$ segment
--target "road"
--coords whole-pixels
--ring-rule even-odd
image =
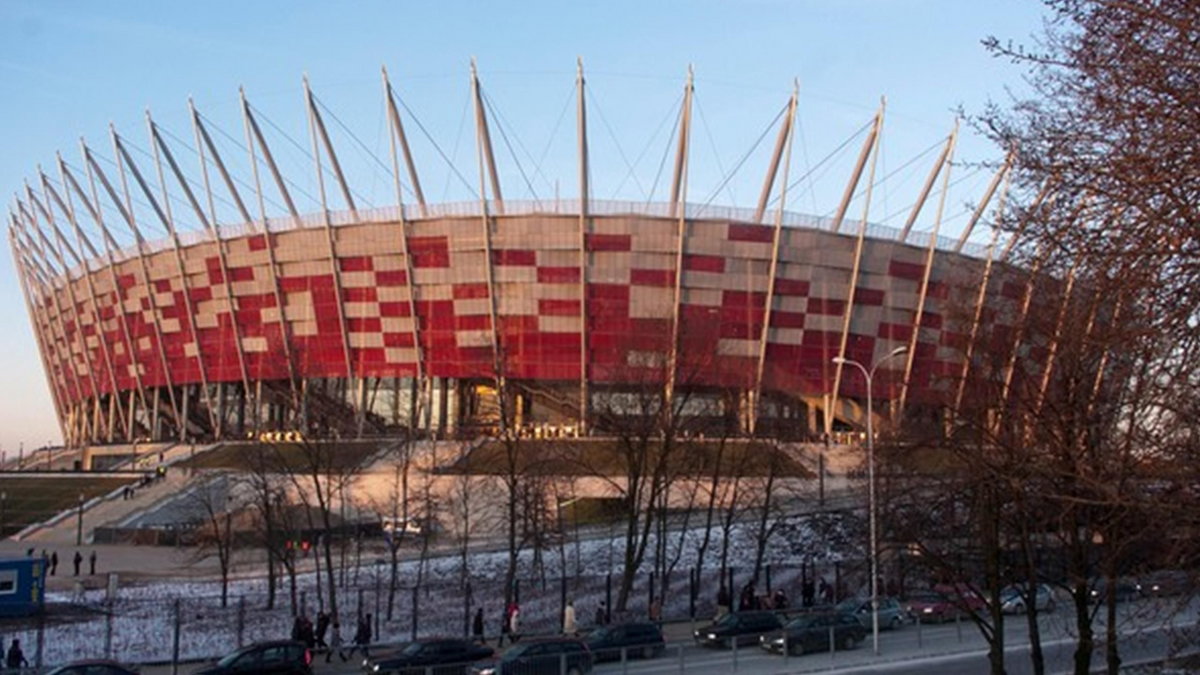
[[[964,622],[927,626],[910,625],[880,634],[880,656],[872,654],[870,635],[861,647],[847,652],[817,653],[788,658],[769,654],[756,647],[744,647],[736,651],[700,648],[690,641],[688,624],[676,624],[666,627],[669,644],[666,654],[654,660],[599,664],[594,672],[600,675],[667,675],[677,673],[692,675],[723,675],[735,672],[750,675],[770,675],[823,672],[952,675],[988,672],[986,643],[972,622]],[[1121,655],[1126,664],[1162,657],[1187,634],[1188,645],[1196,645],[1198,602],[1181,609],[1150,600],[1123,605],[1117,619],[1122,634]],[[1048,673],[1070,672],[1075,643],[1070,625],[1073,618],[1065,606],[1054,613],[1041,616],[1039,622]],[[1030,674],[1028,624],[1023,616],[1006,618],[1006,671],[1011,675]],[[315,663],[317,675],[343,675],[363,672],[360,659],[326,665],[322,657]],[[145,675],[170,674],[170,667],[142,668]],[[1103,666],[1102,646],[1093,656],[1093,666]],[[1096,630],[1100,637],[1105,629],[1102,620],[1097,618]],[[194,665],[179,668],[184,675],[198,668]]]

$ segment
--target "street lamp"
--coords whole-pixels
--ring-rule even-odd
[[[0,539],[5,538],[5,526],[7,525],[6,510],[7,495],[6,491],[0,491]]]
[[[855,366],[862,373],[866,381],[867,395],[867,430],[869,513],[869,550],[873,648],[875,656],[879,654],[879,625],[877,515],[874,448],[872,381],[877,368],[886,361],[906,353],[909,348],[902,346],[896,348],[875,362],[869,370],[859,362],[839,356],[832,359],[835,364]]]

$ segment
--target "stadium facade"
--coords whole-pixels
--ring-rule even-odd
[[[322,210],[299,214],[253,109],[241,99],[254,186],[236,180],[201,114],[191,114],[201,173],[188,177],[157,124],[148,120],[154,163],[135,162],[129,141],[113,131],[113,162],[105,164],[85,145],[80,169],[63,162],[19,195],[11,215],[10,242],[65,439],[69,445],[155,440],[236,438],[259,431],[299,428],[318,435],[382,435],[413,427],[439,433],[492,433],[498,426],[555,428],[561,433],[594,433],[604,424],[596,412],[617,397],[649,388],[664,396],[709,401],[747,433],[816,435],[862,419],[863,378],[832,361],[839,355],[868,365],[903,346],[907,351],[881,368],[874,395],[892,406],[944,405],[963,376],[980,322],[1015,325],[1024,309],[1023,274],[1001,262],[1006,252],[966,241],[1001,179],[998,173],[960,239],[908,231],[890,230],[846,214],[877,145],[882,113],[870,126],[836,216],[818,219],[783,209],[796,100],[787,103],[757,209],[733,209],[686,202],[691,81],[685,88],[670,201],[659,203],[601,201],[590,197],[583,75],[577,111],[580,200],[505,201],[497,178],[486,109],[473,76],[481,199],[468,203],[426,203],[396,101],[384,75],[397,203],[407,189],[417,197],[387,208],[357,208],[317,105],[305,84]],[[239,223],[219,223],[211,206],[214,194],[236,207]],[[171,204],[185,204],[200,227],[181,232]],[[920,201],[952,158],[952,134]],[[145,238],[147,212],[169,235],[156,241]],[[287,206],[282,216],[265,213],[266,190]],[[134,243],[120,247],[112,231],[128,231]],[[336,211],[326,204],[327,192],[345,202]],[[144,213],[135,215],[131,192]]]

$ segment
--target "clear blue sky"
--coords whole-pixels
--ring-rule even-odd
[[[803,175],[870,119],[882,95],[889,101],[879,176],[895,172],[876,194],[870,220],[900,225],[933,157],[905,164],[947,135],[958,105],[969,112],[1021,85],[1021,71],[984,53],[979,40],[989,34],[1024,41],[1039,28],[1043,7],[1032,0],[823,0],[516,2],[81,2],[0,0],[0,188],[8,198],[60,151],[78,167],[78,137],[108,156],[107,124],[146,149],[144,111],[149,107],[160,124],[185,141],[192,139],[185,115],[188,95],[217,126],[240,138],[236,87],[244,85],[256,109],[306,148],[308,143],[301,99],[301,74],[308,73],[319,99],[354,133],[355,139],[329,120],[338,148],[363,202],[389,204],[391,180],[357,141],[388,163],[378,67],[388,65],[395,88],[470,182],[476,177],[470,127],[465,125],[469,58],[477,57],[483,85],[538,197],[575,194],[574,122],[569,104],[577,55],[585,61],[591,95],[593,197],[645,200],[654,182],[687,66],[694,65],[698,108],[689,199],[749,207],[757,197],[770,136],[721,191],[722,178],[755,143],[799,80],[801,136],[793,157],[792,177]],[[0,255],[0,310],[9,322],[0,336],[0,447],[11,456],[23,440],[27,449],[60,437],[10,255]],[[825,164],[789,198],[789,208],[825,214],[834,208],[858,142]],[[430,201],[470,199],[423,136],[413,141]],[[962,226],[966,202],[981,193],[988,176],[964,167],[947,203],[946,233]],[[273,128],[271,141],[298,187],[315,195],[312,163]],[[497,148],[507,198],[527,198],[531,192],[504,148]],[[958,156],[965,161],[994,159],[1000,154],[985,141],[967,135]],[[228,160],[245,173],[245,158],[230,147]],[[932,203],[919,227],[929,228]],[[654,199],[665,199],[661,179]],[[301,196],[302,211],[315,205]]]

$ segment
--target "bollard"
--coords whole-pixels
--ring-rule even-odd
[[[790,645],[789,634],[785,628],[782,636],[783,642],[782,650],[784,659],[785,669],[787,668],[790,660]]]
[[[173,622],[174,623],[173,632],[172,663],[172,675],[178,675],[179,669],[180,637],[181,639],[181,607],[180,600],[176,599],[174,603]]]
[[[915,621],[917,636],[917,642],[918,648],[923,647],[923,641],[922,628],[921,615],[918,613],[915,617]]]
[[[411,635],[414,642],[417,638],[418,630],[419,596],[419,586],[413,586],[412,591],[412,612],[411,616],[412,620]]]
[[[622,672],[624,675],[628,675],[628,651],[626,647],[621,647],[621,662]]]
[[[686,671],[685,654],[683,645],[678,645],[678,661],[679,671],[680,675],[684,675]]]
[[[237,612],[236,635],[236,643],[239,649],[244,645],[245,613],[245,596],[239,596]]]
[[[105,616],[105,630],[104,653],[106,659],[113,659],[113,616],[111,607]]]
[[[833,625],[829,625],[829,649],[830,657],[831,661],[835,659],[836,647],[836,642],[835,629]]]
[[[559,653],[559,671],[560,675],[567,675],[567,656],[565,652]]]
[[[957,637],[960,644],[963,640],[962,628],[961,623],[961,612],[955,608],[955,622]]]
[[[736,635],[731,638],[732,656],[732,668],[733,672],[738,672],[738,639]]]

